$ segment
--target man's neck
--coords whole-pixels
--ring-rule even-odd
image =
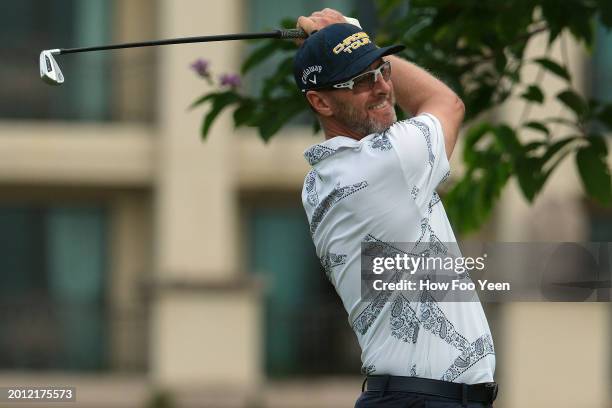
[[[322,124],[323,129],[325,134],[325,139],[328,140],[334,137],[339,136],[343,136],[351,138],[359,141],[367,135],[362,135],[357,133],[351,129],[349,129],[335,121],[331,121]]]

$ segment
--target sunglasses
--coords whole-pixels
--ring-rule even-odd
[[[367,91],[372,89],[380,76],[386,81],[389,81],[391,74],[391,65],[390,61],[386,61],[375,69],[363,73],[352,78],[344,82],[332,85],[333,88],[338,89],[348,89],[356,91]]]

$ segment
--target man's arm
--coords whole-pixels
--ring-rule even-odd
[[[419,67],[405,60],[395,56],[388,56],[384,58],[391,61],[392,69],[391,77],[397,103],[405,112],[417,115],[424,112],[433,114],[440,121],[444,135],[447,158],[450,159],[465,112],[464,104],[454,92],[443,83]]]

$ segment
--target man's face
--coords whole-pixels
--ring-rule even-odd
[[[391,79],[386,81],[380,74],[371,89],[364,90],[348,89],[331,90],[327,92],[333,112],[333,118],[338,121],[341,126],[351,130],[363,137],[372,133],[380,133],[392,125],[397,120],[394,108],[395,101]],[[371,64],[367,71],[378,68],[385,61],[380,59]]]

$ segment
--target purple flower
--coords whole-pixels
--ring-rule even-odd
[[[206,59],[199,58],[191,64],[191,68],[200,76],[204,78],[210,78],[210,74],[208,70],[209,66],[209,61],[205,60]]]
[[[227,86],[232,88],[236,88],[240,86],[241,82],[241,77],[237,74],[224,74],[220,76],[221,87],[222,86]]]

